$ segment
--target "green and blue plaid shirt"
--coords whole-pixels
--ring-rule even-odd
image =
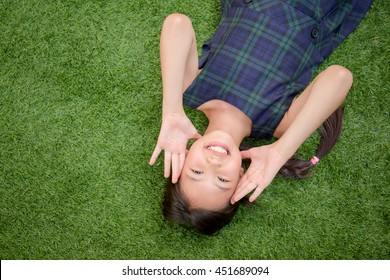
[[[298,94],[308,85],[317,66],[354,30],[370,7],[372,0],[282,0],[221,0],[222,13],[220,25],[212,38],[204,44],[199,67],[204,69],[184,93],[184,103],[192,108],[196,108],[206,102],[214,99],[223,100],[235,106],[245,113],[253,121],[252,136],[261,138],[270,139],[279,123],[290,106],[294,97]]]

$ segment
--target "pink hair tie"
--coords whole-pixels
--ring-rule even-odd
[[[313,156],[310,161],[311,161],[312,164],[315,165],[321,160],[317,157],[315,156]]]

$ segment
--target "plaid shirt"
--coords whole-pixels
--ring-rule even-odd
[[[252,136],[261,138],[270,139],[279,123],[290,106],[294,97],[302,91],[309,83],[316,67],[350,34],[362,19],[370,6],[373,0],[285,0],[281,1],[273,0],[221,0],[222,13],[220,25],[212,38],[203,45],[203,54],[200,60],[200,68],[204,69],[185,92],[184,97],[184,103],[192,108],[196,108],[208,101],[215,99],[223,100],[235,106],[245,113],[252,121]]]

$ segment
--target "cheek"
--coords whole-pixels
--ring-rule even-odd
[[[236,187],[241,177],[241,166],[234,165],[229,168],[228,167],[225,171],[226,177],[230,179],[232,184],[234,185],[234,189]]]
[[[232,172],[234,172],[234,173],[239,175],[237,175],[238,177],[241,172],[242,166],[242,161],[241,156],[235,156],[231,161],[229,165]]]
[[[239,181],[243,174],[243,169],[241,165],[241,163],[237,164],[235,164],[230,167],[228,171],[230,175],[231,176],[233,181],[238,184]]]
[[[190,148],[186,155],[185,160],[185,165],[189,163],[190,162],[194,163],[195,162],[198,160],[200,152],[199,148],[194,144],[190,147]]]

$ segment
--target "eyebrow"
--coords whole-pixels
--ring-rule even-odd
[[[200,182],[201,180],[195,177],[188,174],[185,175],[192,181],[195,182]],[[224,187],[219,184],[214,184],[216,187],[224,191],[225,191],[225,192],[230,190],[230,188],[228,188]]]

